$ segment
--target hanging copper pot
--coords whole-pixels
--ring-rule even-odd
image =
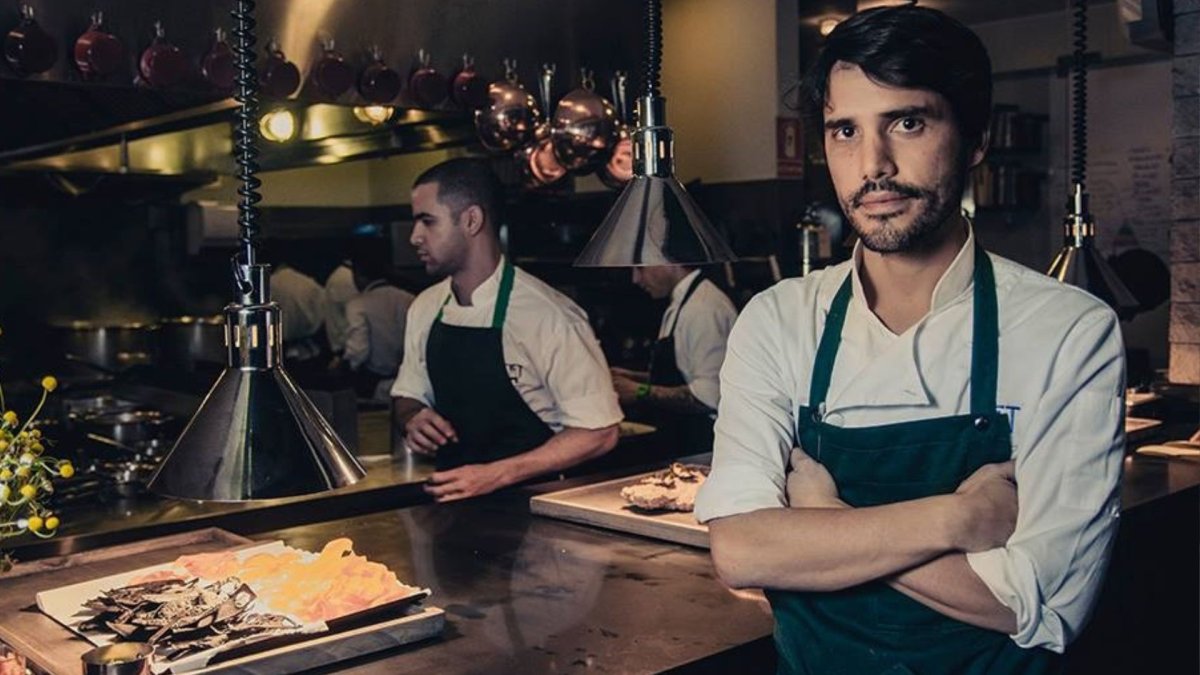
[[[597,169],[597,176],[605,185],[613,189],[621,189],[633,176],[633,155],[632,136],[633,128],[629,121],[629,111],[627,103],[627,74],[623,71],[617,71],[612,80],[612,95],[618,118],[617,141],[608,160]]]
[[[84,79],[100,79],[113,74],[120,68],[125,58],[125,48],[121,41],[103,28],[103,12],[97,11],[92,14],[90,27],[76,39],[73,50],[74,61]]]
[[[222,91],[232,91],[236,76],[236,66],[233,52],[225,38],[225,31],[217,27],[214,32],[214,43],[202,61],[201,71],[206,81],[216,89]]]
[[[373,46],[371,50],[372,61],[362,69],[358,82],[358,91],[366,101],[375,104],[383,104],[391,102],[400,92],[402,85],[401,76],[384,62],[381,51],[378,46]]]
[[[53,39],[35,20],[33,7],[22,4],[20,10],[22,18],[18,25],[8,32],[4,44],[6,60],[18,74],[25,75],[37,74],[50,70],[57,60],[57,48]]]
[[[150,45],[143,51],[139,60],[139,72],[143,83],[158,88],[166,88],[174,86],[183,81],[189,74],[190,64],[185,54],[175,45],[166,40],[164,27],[160,21],[155,21],[155,37]]]
[[[549,186],[565,177],[568,172],[559,161],[554,150],[551,130],[549,122],[543,122],[536,128],[533,141],[517,151],[516,158],[525,187],[533,189]],[[539,85],[540,102],[543,109],[553,108],[553,80],[557,67],[553,64],[543,64]]]
[[[298,67],[287,59],[276,40],[272,39],[267,45],[267,56],[260,77],[260,87],[265,96],[278,99],[285,99],[292,95],[300,85],[300,73]]]
[[[324,43],[324,50],[322,55],[314,65],[312,71],[312,78],[319,96],[328,102],[336,99],[353,86],[355,78],[353,69],[336,49],[334,40],[328,38]]]
[[[618,122],[613,104],[594,92],[593,72],[587,69],[581,69],[582,86],[565,95],[556,108],[551,123],[551,129],[555,151],[560,161],[568,170],[582,172],[590,168],[616,144]]]
[[[541,122],[542,116],[534,99],[519,83],[516,74],[516,61],[507,59],[504,63],[506,71],[505,80],[491,83],[488,89],[488,104],[475,112],[477,132],[482,143],[487,149],[500,152],[509,152],[533,140],[536,128]]]
[[[425,108],[434,108],[443,102],[447,96],[447,82],[445,77],[439,73],[432,67],[430,54],[421,48],[418,53],[419,66],[412,73],[409,78],[409,96],[418,107]]]
[[[488,84],[480,74],[475,70],[473,58],[464,53],[461,69],[457,72],[452,80],[450,88],[450,97],[455,104],[463,109],[476,110],[481,108],[488,104]]]

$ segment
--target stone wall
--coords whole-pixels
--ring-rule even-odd
[[[1170,328],[1170,380],[1175,383],[1200,384],[1200,0],[1176,0],[1173,82],[1172,200],[1173,220],[1171,231],[1171,264],[1172,287]]]

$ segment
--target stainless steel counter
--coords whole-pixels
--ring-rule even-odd
[[[402,580],[433,589],[429,602],[447,610],[448,628],[442,639],[350,665],[338,673],[546,673],[591,671],[613,673],[659,672],[719,657],[725,652],[766,639],[772,631],[772,618],[760,594],[731,592],[716,580],[707,551],[593,529],[528,515],[528,494],[513,493],[468,502],[415,507],[261,533],[257,539],[278,538],[296,546],[317,550],[329,539],[345,535],[355,539],[356,551],[391,567]]]

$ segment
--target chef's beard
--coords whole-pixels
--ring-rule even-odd
[[[852,227],[866,248],[877,253],[911,252],[933,248],[940,239],[939,235],[943,230],[942,225],[959,212],[965,175],[957,171],[944,194],[938,191],[888,180],[868,181],[842,205]],[[906,227],[887,214],[880,216],[858,216],[858,210],[867,194],[877,191],[893,192],[917,200],[915,215]],[[859,217],[873,221],[873,227],[865,227],[859,223]]]

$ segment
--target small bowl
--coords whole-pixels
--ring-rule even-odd
[[[83,675],[151,675],[152,671],[151,666],[154,648],[151,644],[136,642],[123,642],[92,649],[81,656]]]

